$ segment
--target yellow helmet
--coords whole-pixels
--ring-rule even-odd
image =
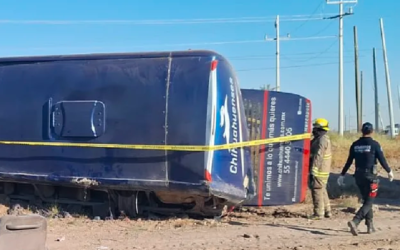
[[[322,129],[326,131],[329,131],[329,123],[326,119],[322,118],[319,118],[314,121],[313,126],[314,128],[318,128]]]

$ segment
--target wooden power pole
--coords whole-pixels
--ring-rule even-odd
[[[376,51],[374,47],[373,49],[373,67],[374,85],[374,90],[375,108],[375,127],[376,131],[380,131],[379,122],[379,116],[380,118],[379,111],[379,104],[378,95],[377,76],[376,57]],[[384,129],[384,127],[381,128]]]
[[[361,131],[362,122],[361,93],[361,88],[359,78],[358,59],[358,46],[357,31],[357,27],[355,26],[353,27],[354,39],[354,52],[355,72],[355,88],[356,102],[356,106],[357,126],[357,131]]]
[[[360,74],[360,85],[359,83],[360,89],[360,98],[359,96],[360,100],[360,123],[363,123],[363,72],[361,69]],[[362,126],[361,124],[360,128]]]

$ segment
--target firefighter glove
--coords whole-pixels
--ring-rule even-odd
[[[393,175],[392,169],[388,174],[389,181],[392,182],[394,178],[394,173]]]
[[[340,175],[337,180],[337,184],[340,186],[344,186],[344,176],[342,175]]]

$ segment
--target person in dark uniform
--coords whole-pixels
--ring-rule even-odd
[[[363,136],[356,141],[351,145],[347,161],[337,181],[339,186],[344,185],[344,176],[355,159],[355,172],[354,177],[363,199],[363,204],[352,220],[348,222],[348,225],[352,234],[356,236],[358,235],[358,226],[364,218],[366,223],[368,233],[374,233],[375,229],[373,225],[373,209],[372,211],[373,202],[377,194],[378,187],[377,159],[388,174],[389,181],[393,181],[394,177],[393,173],[384,156],[382,148],[378,142],[372,139],[373,127],[371,123],[368,122],[363,124],[362,131]]]

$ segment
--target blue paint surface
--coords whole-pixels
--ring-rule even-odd
[[[226,61],[223,57],[212,51],[184,51],[186,52],[127,54],[112,54],[11,58],[0,59],[0,105],[5,112],[0,112],[0,121],[2,125],[0,132],[0,141],[52,141],[125,144],[186,145],[202,145],[206,144],[207,108],[211,62],[214,57],[221,61]],[[121,189],[144,189],[177,188],[205,194],[214,193],[233,200],[243,200],[246,195],[243,180],[242,167],[239,163],[237,176],[231,176],[224,170],[229,169],[228,152],[224,152],[214,159],[213,181],[210,187],[205,181],[205,152],[184,152],[117,149],[38,146],[0,145],[0,178],[25,182],[34,180],[56,184],[68,184],[73,178],[90,178],[99,182],[100,187],[111,187]],[[234,75],[233,69],[221,63],[218,67],[222,78]],[[221,80],[218,87],[222,97],[224,93],[230,93],[230,82]],[[242,123],[242,140],[247,140],[245,123]],[[234,85],[235,91],[240,91],[235,80]],[[246,164],[245,171],[249,172],[250,164]],[[225,186],[232,186],[234,190],[227,190]],[[238,107],[243,116],[243,106]],[[250,161],[245,153],[245,161]]]
[[[238,80],[233,72],[229,63],[225,61],[218,62],[217,73],[217,99],[216,108],[217,112],[216,119],[215,145],[248,141],[246,118],[244,111],[243,102],[238,84]],[[222,192],[228,190],[235,193],[239,196],[243,196],[251,195],[253,191],[249,189],[248,184],[243,182],[246,177],[250,180],[252,171],[250,159],[250,152],[248,148],[232,148],[234,149],[215,151],[213,161],[213,167],[211,187]]]

